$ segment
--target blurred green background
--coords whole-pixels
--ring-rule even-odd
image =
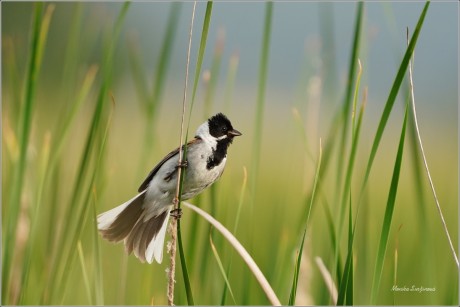
[[[188,37],[193,3],[130,3],[116,39],[117,20],[124,3],[46,3],[41,13],[50,20],[41,66],[36,82],[26,155],[15,236],[6,244],[16,182],[14,178],[21,150],[21,117],[24,113],[34,24],[34,3],[1,3],[2,40],[2,258],[5,272],[5,255],[9,256],[9,276],[3,276],[2,304],[166,304],[166,255],[162,264],[141,264],[134,256],[125,256],[123,244],[112,245],[95,235],[93,207],[98,214],[131,199],[152,166],[178,145]],[[208,116],[223,111],[243,135],[232,144],[225,173],[215,187],[191,202],[208,211],[232,231],[238,218],[238,204],[242,204],[236,236],[261,268],[283,304],[287,304],[306,211],[317,164],[320,138],[324,147],[346,92],[357,7],[357,3],[276,2],[273,7],[266,74],[259,75],[266,3],[215,2],[195,102],[191,115],[189,137]],[[353,270],[353,304],[369,304],[376,257],[409,85],[405,79],[384,133],[364,195],[360,190],[375,132],[390,89],[406,48],[406,26],[412,33],[425,3],[365,3],[359,56],[363,69],[358,102],[365,87],[368,93],[351,188],[353,211],[362,198],[354,245]],[[408,131],[399,185],[377,303],[403,305],[458,305],[458,273],[412,136]],[[458,252],[458,2],[431,3],[415,49],[414,82],[418,119],[430,170],[454,245]],[[337,232],[344,173],[351,142],[348,133],[345,140],[345,155],[335,148],[313,205],[300,269],[297,304],[333,304],[314,259],[321,256],[336,283],[334,249],[338,245],[343,265],[347,254],[347,227],[334,245],[327,215],[329,209]],[[211,235],[228,274],[235,300],[222,299],[225,283],[211,249],[209,225],[184,208],[182,233],[195,304],[265,304],[269,303],[245,265],[218,233]],[[198,2],[191,51],[190,85],[193,81],[206,4]],[[79,190],[74,190],[85,159],[84,152],[98,104],[104,99],[100,125],[92,139],[94,143]],[[176,287],[176,304],[187,304],[179,268]],[[267,77],[263,111],[257,114],[259,82]],[[392,286],[436,288],[434,292],[393,292]],[[343,138],[340,129],[333,137],[337,149]],[[57,156],[52,154],[60,140],[63,148]],[[106,147],[103,142],[106,121],[109,126]],[[75,232],[65,232],[66,225],[75,223]],[[261,133],[257,133],[257,115],[262,120]],[[88,95],[81,94],[87,81]],[[65,248],[63,259],[55,255]],[[244,167],[248,173],[244,186]],[[109,56],[113,44],[113,60]]]

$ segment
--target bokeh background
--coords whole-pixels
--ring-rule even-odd
[[[188,39],[193,3],[135,2],[129,6],[114,48],[113,61],[104,66],[122,3],[47,3],[44,8],[54,5],[37,82],[18,221],[12,250],[5,250],[13,178],[19,149],[19,125],[30,56],[35,4],[2,2],[2,210],[3,253],[12,255],[9,278],[3,277],[2,302],[13,304],[94,304],[102,299],[104,304],[166,304],[166,256],[162,264],[142,264],[134,257],[124,255],[124,246],[110,244],[94,235],[94,212],[101,213],[131,198],[154,164],[178,144]],[[283,304],[287,303],[303,228],[298,225],[305,215],[317,164],[320,140],[324,145],[334,118],[344,100],[358,3],[275,2],[273,6],[264,107],[258,115],[257,104],[266,3],[215,2],[213,8],[203,65],[190,121],[190,139],[196,127],[212,114],[223,111],[242,134],[231,147],[226,172],[214,188],[193,201],[232,230],[239,219],[236,235],[262,269]],[[377,304],[458,305],[458,273],[424,171],[408,132],[400,179]],[[431,3],[415,49],[414,76],[415,98],[420,129],[430,169],[450,234],[458,252],[458,2]],[[359,56],[363,69],[358,103],[366,87],[368,92],[352,185],[353,208],[356,209],[369,153],[382,111],[406,48],[406,26],[412,33],[423,8],[424,2],[381,3],[365,3]],[[362,202],[354,248],[354,304],[369,304],[375,262],[409,86],[404,82],[383,136]],[[335,271],[334,253],[327,213],[332,213],[332,222],[337,227],[344,172],[340,170],[341,161],[347,161],[350,144],[348,134],[346,157],[335,151],[311,211],[298,286],[297,304],[333,304],[315,261],[320,256],[331,272]],[[221,304],[225,283],[211,248],[209,225],[184,208],[182,234],[196,304]],[[101,85],[109,84],[102,122],[112,119],[102,161],[93,157],[87,177],[78,193],[93,191],[76,236],[78,244],[70,245],[69,262],[61,268],[55,259],[68,219],[80,219],[76,213],[67,216],[78,172]],[[226,304],[268,304],[267,300],[244,263],[218,233],[211,234],[228,275],[236,302],[227,295]],[[91,69],[96,73],[87,96],[77,110],[51,173],[41,186],[48,143],[54,144],[64,118],[70,112]],[[198,2],[192,43],[189,85],[193,83],[206,3]],[[56,266],[64,271],[65,289],[54,290],[49,276]],[[176,304],[187,304],[180,271],[177,273]],[[392,286],[436,288],[434,292],[392,292]],[[346,226],[338,244],[343,265],[346,255]],[[24,256],[29,245],[31,258],[24,280]],[[166,61],[162,51],[166,36],[171,38]],[[156,96],[154,110],[150,115],[146,102]],[[263,120],[260,135],[255,128],[257,115]],[[159,69],[165,72],[155,92]],[[91,169],[99,175],[91,182]],[[83,195],[78,206],[86,207]],[[260,153],[254,147],[260,139]],[[107,83],[107,66],[111,80]]]

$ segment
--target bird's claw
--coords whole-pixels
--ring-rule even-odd
[[[181,208],[177,208],[172,210],[171,209],[170,216],[171,216],[177,219],[180,219],[182,215],[182,210]]]
[[[183,161],[177,164],[176,168],[183,168],[181,169],[188,167],[188,161],[186,160]]]

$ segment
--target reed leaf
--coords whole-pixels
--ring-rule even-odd
[[[392,219],[395,206],[395,203],[399,180],[403,153],[408,111],[408,104],[406,108],[399,144],[390,187],[381,233],[374,274],[373,279],[371,297],[371,304],[375,305],[376,303],[382,275],[385,256]]]
[[[27,165],[26,159],[30,138],[30,134],[35,105],[35,96],[38,79],[49,27],[55,6],[52,4],[48,5],[43,15],[44,3],[36,3],[34,10],[34,21],[32,30],[31,47],[31,52],[29,56],[28,70],[26,78],[24,101],[20,110],[19,139],[19,157],[14,173],[11,196],[8,206],[8,216],[4,235],[2,277],[2,291],[5,297],[9,297],[10,275],[12,264],[14,247],[14,241],[16,237],[17,225],[21,204],[21,196],[24,184]],[[8,300],[1,302],[8,304]]]

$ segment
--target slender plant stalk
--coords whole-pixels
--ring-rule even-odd
[[[28,236],[29,241],[25,249],[23,263],[22,267],[21,284],[21,291],[19,303],[20,305],[24,304],[24,300],[26,299],[28,290],[28,281],[32,259],[32,251],[34,247],[35,242],[37,241],[37,237],[39,217],[41,216],[41,203],[42,195],[44,191],[44,187],[49,163],[50,151],[51,133],[48,131],[45,136],[43,147],[42,159],[39,174],[39,180],[37,193],[36,200],[37,198],[37,203],[35,208],[31,215],[33,216],[31,225]]]
[[[415,48],[419,34],[423,25],[426,14],[431,2],[427,1],[417,23],[416,27],[405,53],[402,61],[400,65],[385,105],[376,133],[367,165],[361,191],[362,192],[367,184],[371,169],[384,131],[398,93],[408,67],[410,59]]]
[[[459,269],[459,261],[450,235],[447,226],[437,195],[435,189],[433,181],[429,170],[427,161],[422,142],[419,129],[416,111],[415,103],[414,86],[413,81],[412,70],[413,60],[410,61],[409,68],[410,91],[411,103],[411,107],[412,107],[414,123],[419,146],[421,151],[424,165],[433,195],[435,201],[436,207],[440,217],[443,227],[445,233],[453,256],[455,263]]]
[[[332,302],[335,306],[337,303],[337,288],[331,275],[324,263],[320,257],[315,257],[315,261],[328,290],[332,300]]]
[[[300,268],[303,250],[307,229],[313,204],[315,200],[315,196],[318,182],[321,165],[322,153],[321,139],[320,138],[319,147],[319,154],[316,171],[314,179],[312,193],[307,211],[304,230],[297,256],[296,262],[291,289],[289,301],[288,305],[292,306],[295,304],[297,289],[298,280],[300,272]]]
[[[342,112],[342,134],[340,141],[339,153],[338,157],[343,157],[345,154],[345,147],[349,129],[350,111],[353,99],[353,89],[358,87],[354,87],[357,63],[358,61],[361,38],[362,21],[364,2],[360,1],[357,8],[357,14],[355,24],[355,28],[353,44],[349,66],[346,91]],[[339,184],[342,176],[343,163],[344,159],[338,158],[338,173],[337,178]],[[357,81],[358,83],[362,71],[359,63],[358,77]],[[347,200],[347,194],[343,197]],[[341,233],[341,227],[339,227],[339,233]],[[340,216],[341,220],[342,216]]]
[[[234,304],[236,305],[236,301],[229,281],[228,274],[225,270],[223,266],[222,262],[215,245],[212,239],[212,231],[210,231],[209,236],[210,243],[214,256],[219,267],[221,273],[224,279],[226,286],[228,289],[232,298]]]
[[[264,111],[266,86],[268,74],[268,64],[270,44],[273,9],[273,2],[266,2],[265,15],[264,28],[260,60],[259,69],[259,83],[258,88],[255,121],[254,144],[254,148],[252,158],[252,167],[250,172],[252,175],[252,180],[251,185],[253,197],[256,193],[255,186],[257,182],[260,157],[260,152],[262,136],[263,113]]]
[[[238,205],[235,220],[235,224],[233,230],[233,234],[236,236],[239,224],[243,202],[247,184],[247,178],[248,176],[246,167],[243,167],[243,181],[240,193]],[[225,305],[226,296],[227,290],[227,285],[225,284],[223,292],[221,301],[221,305]],[[230,257],[226,272],[227,276],[230,274],[230,271],[232,263],[232,255],[234,254],[230,254]]]
[[[89,283],[89,281],[87,269],[85,265],[85,260],[82,245],[80,239],[77,244],[78,257],[79,257],[80,264],[83,277],[83,284],[84,284],[89,305],[93,305],[94,301],[93,297],[91,293],[91,287]]]
[[[401,167],[404,148],[404,144],[407,120],[408,110],[409,106],[407,104],[399,144],[390,187],[382,228],[377,255],[377,257],[373,279],[371,297],[371,304],[375,306],[380,285],[383,269],[384,261],[392,219],[394,210],[396,197],[400,175],[400,171]]]
[[[213,225],[214,228],[220,232],[235,249],[246,263],[250,269],[261,286],[271,304],[275,306],[282,306],[278,298],[263,274],[255,262],[246,250],[236,238],[232,235],[230,231],[226,228],[218,221],[201,209],[187,202],[183,202],[183,205],[194,211]]]
[[[14,182],[12,188],[12,195],[9,201],[9,214],[6,226],[6,234],[4,235],[2,277],[2,292],[7,299],[9,297],[10,275],[12,264],[14,247],[13,247],[16,236],[18,218],[21,206],[21,197],[24,184],[27,162],[26,160],[29,143],[31,127],[35,102],[35,95],[37,83],[49,26],[55,6],[53,4],[48,5],[44,17],[43,14],[44,3],[36,3],[34,13],[34,23],[32,32],[31,49],[28,71],[25,88],[26,88],[24,102],[20,111],[20,139],[19,157],[14,176]],[[1,303],[7,303],[7,300]]]
[[[174,305],[174,296],[175,274],[175,261],[176,253],[177,235],[178,217],[177,215],[172,218],[170,225],[171,233],[170,265],[168,276],[168,291],[167,295],[168,299],[168,305]],[[180,133],[179,148],[179,158],[178,163],[182,166],[183,158],[183,151],[182,149],[183,145],[184,127],[188,81],[190,58],[191,46],[196,6],[196,1],[194,1],[189,35],[189,41],[187,55],[187,59],[184,90],[182,109]],[[178,167],[177,184],[174,202],[174,209],[179,211],[180,207],[181,189],[183,177],[182,167]]]

